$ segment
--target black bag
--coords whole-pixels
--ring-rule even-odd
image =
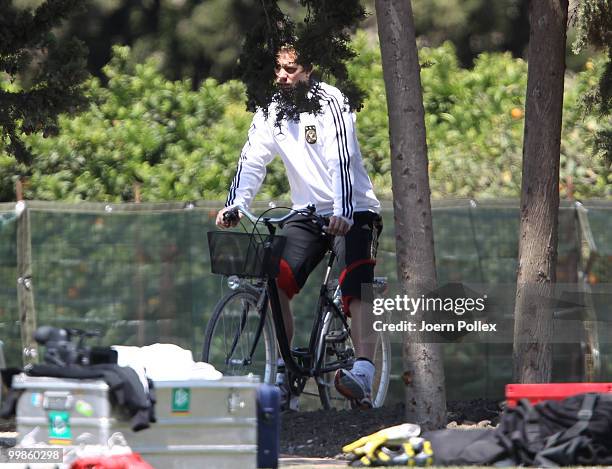
[[[434,465],[439,466],[463,466],[476,465],[480,466],[495,465],[508,459],[506,451],[499,443],[495,435],[495,430],[491,428],[482,429],[447,429],[425,432],[422,437],[431,442],[434,458]],[[514,464],[501,464],[505,466]]]
[[[569,465],[612,465],[612,394],[602,394],[588,393],[574,396],[561,401],[545,401],[533,406],[526,400],[521,400],[515,408],[508,409],[503,415],[499,426],[495,431],[498,440],[516,464],[531,465],[542,467],[553,467]]]
[[[499,427],[488,430],[440,430],[422,435],[431,441],[436,465],[477,465],[554,467],[572,465],[612,465],[612,394],[601,394],[589,393],[571,397],[561,401],[545,401],[533,406],[526,400],[521,400],[516,407],[508,409],[502,414]]]

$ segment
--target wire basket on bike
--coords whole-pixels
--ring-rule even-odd
[[[224,275],[237,275],[247,277],[262,277],[266,276],[274,278],[279,274],[280,261],[286,241],[284,236],[261,235],[253,233],[248,233],[221,231],[212,231],[207,233],[210,252],[212,273]]]

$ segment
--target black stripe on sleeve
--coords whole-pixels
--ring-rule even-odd
[[[327,99],[326,101],[330,107],[331,112],[334,122],[336,133],[337,144],[340,172],[341,181],[342,201],[342,213],[344,217],[348,211],[347,202],[347,187],[346,189],[347,181],[345,174],[344,156],[342,144],[341,128],[338,121],[338,117],[336,113],[336,110],[331,99]]]
[[[241,154],[237,168],[236,174],[233,180],[229,190],[228,197],[226,201],[226,206],[230,206],[234,203],[236,195],[236,189],[239,187],[242,168],[242,165],[244,158]]]
[[[352,191],[353,191],[349,168],[350,168],[350,154],[348,146],[346,127],[342,115],[341,107],[336,97],[320,89],[321,94],[326,98],[326,102],[329,103],[334,119],[338,140],[340,165],[341,169],[342,192],[343,200],[343,216],[351,219],[353,215]]]

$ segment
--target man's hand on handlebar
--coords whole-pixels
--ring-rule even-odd
[[[351,226],[344,218],[337,216],[330,216],[329,223],[325,230],[328,233],[335,236],[344,236],[349,230]]]
[[[291,210],[289,214],[279,218],[267,218],[258,217],[241,206],[229,207],[221,209],[217,214],[216,219],[216,225],[220,228],[230,228],[236,226],[244,214],[253,224],[262,221],[267,223],[278,224],[281,228],[290,219],[297,214],[301,214],[318,224],[323,231],[334,236],[344,236],[350,229],[351,225],[349,221],[342,217],[338,216],[331,216],[329,219],[316,214],[314,206],[310,206],[302,210]]]
[[[217,213],[216,221],[216,225],[220,228],[230,228],[236,226],[239,222],[242,215],[239,211],[234,208],[230,207],[225,207]]]

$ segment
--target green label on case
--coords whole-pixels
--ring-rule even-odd
[[[71,440],[72,438],[72,433],[70,425],[70,417],[69,412],[63,411],[52,411],[48,413],[49,417],[49,439],[52,440],[52,439]]]
[[[185,414],[190,412],[190,403],[191,397],[190,388],[172,388],[172,413],[180,413]]]

